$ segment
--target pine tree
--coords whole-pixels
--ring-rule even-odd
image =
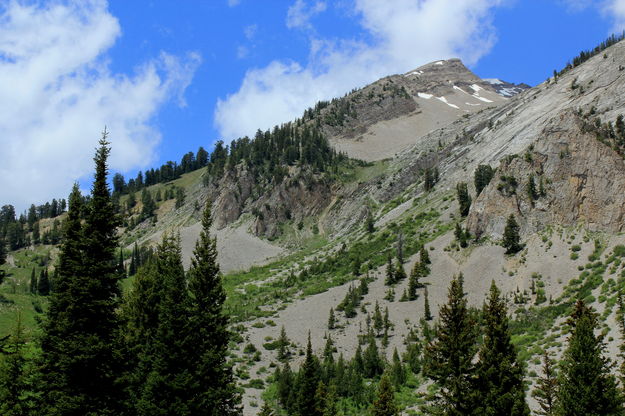
[[[523,248],[520,243],[519,226],[513,214],[510,214],[507,220],[506,226],[504,232],[502,245],[506,248],[506,254],[514,254],[518,252]]]
[[[376,332],[376,336],[379,337],[381,333],[384,328],[384,324],[383,317],[380,310],[379,303],[376,301],[374,309],[373,320],[373,328],[374,328]]]
[[[403,280],[407,277],[402,263],[398,260],[396,265],[395,268],[395,276],[394,278],[396,282]]]
[[[287,360],[290,355],[289,347],[290,343],[283,325],[281,329],[280,335],[277,341],[278,349],[277,354],[277,358],[281,361]]]
[[[604,356],[605,347],[601,337],[596,336],[597,320],[595,313],[580,300],[575,305],[575,310],[569,323],[572,327],[572,332],[568,342],[568,347],[563,356],[558,393],[558,400],[559,414],[566,416],[599,415],[623,415],[623,397],[617,385],[615,377],[610,372],[611,365],[609,359]]]
[[[335,329],[335,318],[334,309],[331,307],[330,309],[328,321],[328,329],[330,330]]]
[[[484,188],[489,184],[491,180],[494,175],[494,171],[491,166],[487,165],[479,165],[476,170],[474,174],[474,180],[476,191],[476,195],[479,195]]]
[[[461,227],[459,223],[456,223],[455,228],[454,235],[456,239],[456,240],[462,248],[466,248],[468,244],[467,243],[467,237],[466,233]]]
[[[228,318],[223,309],[226,298],[218,263],[216,240],[209,234],[212,224],[211,207],[208,203],[202,218],[202,230],[194,250],[188,275],[190,297],[190,309],[189,330],[191,338],[190,342],[196,355],[190,361],[195,368],[193,389],[194,397],[191,407],[193,415],[232,415],[240,413],[238,405],[240,399],[236,391],[232,368],[227,362],[230,333],[228,329]]]
[[[499,290],[493,281],[491,285],[488,303],[484,305],[483,320],[485,325],[483,342],[479,354],[479,360],[477,366],[477,382],[480,395],[478,413],[487,416],[507,415],[514,416],[529,416],[530,412],[526,402],[523,381],[523,369],[517,358],[517,354],[511,340],[506,306]]]
[[[391,381],[387,375],[383,375],[378,386],[377,398],[373,403],[371,412],[371,416],[396,416],[400,413],[395,402],[394,393]]]
[[[375,339],[375,338],[369,336],[369,343],[364,353],[363,358],[364,373],[362,374],[367,378],[372,378],[379,375],[383,372],[384,368],[384,364],[380,356]]]
[[[41,343],[42,355],[41,370],[44,408],[40,411],[45,415],[116,415],[121,413],[122,393],[116,379],[121,374],[116,353],[119,324],[117,310],[121,295],[116,270],[115,251],[118,246],[116,230],[119,223],[111,198],[107,180],[108,169],[107,160],[110,153],[105,130],[94,159],[96,168],[90,201],[85,213],[84,227],[81,223],[82,199],[76,185],[70,197],[70,211],[65,222],[64,236],[57,271],[57,277],[44,323]]]
[[[145,347],[146,354],[142,359],[146,361],[139,368],[146,371],[146,376],[137,393],[136,414],[140,416],[165,415],[173,414],[184,415],[192,414],[193,399],[195,379],[190,363],[193,352],[199,348],[191,340],[188,334],[187,325],[190,320],[189,309],[189,299],[181,257],[179,237],[165,234],[157,250],[155,267],[150,270],[154,273],[153,279],[161,279],[160,296],[157,308],[157,321],[153,339],[145,340],[151,344]],[[194,361],[193,366],[200,367],[201,363]]]
[[[316,398],[316,393],[320,378],[319,364],[317,359],[313,353],[309,334],[306,352],[306,357],[300,371],[300,376],[298,382],[299,388],[297,400],[297,409],[300,415],[322,416],[318,410],[319,408]]]
[[[426,285],[424,292],[424,318],[427,322],[433,319],[431,312],[429,303],[428,290],[427,286]]]
[[[372,234],[375,230],[375,224],[374,219],[371,213],[369,212],[368,212],[365,225],[366,225],[366,231],[370,234]]]
[[[536,400],[541,409],[537,411],[537,415],[546,416],[555,416],[557,405],[557,398],[558,384],[557,375],[555,371],[553,361],[547,352],[545,351],[543,358],[543,365],[542,369],[543,375],[536,381],[536,388],[532,391],[532,395]]]
[[[395,347],[393,354],[391,366],[390,371],[390,376],[394,385],[396,389],[398,389],[405,384],[407,377],[406,373],[406,369],[401,361],[398,353]]]
[[[536,188],[536,184],[532,173],[529,177],[526,191],[530,200],[532,203],[540,197],[540,195]]]
[[[24,348],[25,350],[26,341],[21,317],[18,313],[15,326],[13,333],[9,336],[7,344],[0,351],[0,413],[4,416],[24,416],[30,414],[28,392],[30,386],[28,384],[26,368],[27,363]]]
[[[429,254],[425,246],[421,246],[419,253],[420,253],[420,263],[424,264],[425,265],[431,264],[431,260],[430,259]]]
[[[386,275],[385,284],[388,285],[392,285],[396,283],[395,272],[395,268],[392,261],[392,256],[389,254],[388,256],[386,270]]]
[[[435,405],[441,409],[446,415],[470,415],[476,410],[476,394],[473,382],[475,374],[475,365],[473,361],[476,353],[477,332],[476,321],[467,306],[467,302],[463,288],[463,278],[461,274],[452,280],[448,294],[448,303],[440,308],[438,325],[435,340],[428,344],[425,351],[425,361],[424,374],[439,384],[440,392],[434,397]]]
[[[33,268],[31,272],[30,283],[29,287],[31,295],[32,294],[37,294],[38,292],[38,282],[37,277],[35,272],[35,268]]]
[[[463,217],[467,216],[469,212],[471,204],[471,198],[469,194],[467,184],[463,182],[458,183],[456,188],[460,214]]]
[[[37,285],[37,291],[39,295],[44,296],[48,296],[50,293],[50,285],[49,274],[47,269],[41,269],[39,279]]]

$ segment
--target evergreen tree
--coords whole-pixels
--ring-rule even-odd
[[[519,226],[513,214],[510,214],[507,220],[506,226],[504,232],[502,245],[506,248],[506,254],[514,254],[518,252],[523,248],[520,243]]]
[[[388,256],[386,270],[386,275],[385,284],[388,285],[392,285],[396,283],[395,268],[393,264],[392,257],[390,254]]]
[[[49,274],[47,269],[41,269],[39,279],[37,285],[37,293],[42,296],[48,296],[50,293],[50,287]]]
[[[424,245],[422,246],[421,247],[419,252],[420,256],[420,263],[426,265],[431,264],[431,260],[430,259],[429,254],[425,246]]]
[[[440,385],[440,392],[434,397],[435,405],[446,415],[471,415],[476,409],[476,394],[474,384],[475,369],[474,358],[476,353],[477,331],[475,318],[468,308],[463,286],[463,276],[461,274],[452,280],[448,295],[448,303],[440,308],[438,325],[435,339],[426,346],[424,374]]]
[[[317,359],[313,353],[309,334],[306,352],[306,357],[301,369],[298,383],[299,389],[297,399],[297,409],[300,415],[323,416],[319,411],[316,393],[320,378],[319,364]]]
[[[364,373],[362,374],[367,378],[372,378],[377,376],[383,373],[384,368],[384,364],[378,350],[376,342],[374,337],[369,337],[369,343],[364,353],[363,358]]]
[[[371,212],[368,212],[365,224],[367,232],[370,234],[372,234],[375,230],[375,222]]]
[[[406,278],[407,277],[402,263],[398,260],[396,265],[395,268],[395,276],[394,278],[396,282],[400,281]]]
[[[529,198],[532,203],[540,197],[540,195],[536,188],[536,184],[532,173],[529,177],[527,187],[527,193]]]
[[[38,292],[38,284],[37,277],[35,271],[35,270],[34,266],[31,272],[30,283],[29,287],[31,295],[32,294],[37,294]]]
[[[330,308],[329,316],[328,321],[328,329],[332,330],[333,329],[335,328],[335,318],[334,309],[332,308]]]
[[[280,335],[277,341],[278,349],[277,354],[277,358],[282,361],[287,360],[290,355],[289,344],[290,346],[290,341],[287,336],[284,325],[281,329]]]
[[[120,374],[116,352],[117,339],[119,324],[117,310],[121,293],[119,288],[115,257],[117,242],[116,230],[118,223],[107,182],[107,160],[110,153],[105,130],[94,159],[96,168],[90,201],[85,214],[84,227],[81,223],[82,198],[75,185],[70,198],[70,209],[65,223],[64,236],[57,268],[57,277],[44,323],[41,343],[42,355],[41,369],[43,396],[41,413],[45,415],[119,415],[122,411],[123,395],[116,381]]]
[[[273,410],[271,408],[267,402],[264,402],[259,414],[257,415],[260,416],[274,416]]]
[[[479,195],[484,188],[489,184],[491,180],[494,175],[494,171],[492,167],[488,165],[479,165],[476,170],[474,174],[474,182],[476,190],[476,195]]]
[[[189,327],[190,343],[195,353],[190,362],[195,369],[193,390],[192,415],[215,415],[227,416],[241,413],[238,405],[240,399],[236,389],[231,366],[227,363],[228,344],[231,337],[228,328],[228,318],[223,309],[226,297],[218,264],[216,239],[210,236],[212,218],[210,202],[203,212],[201,233],[195,247],[189,271],[190,311]]]
[[[617,385],[615,377],[610,372],[611,365],[610,360],[603,355],[605,348],[601,337],[596,336],[597,320],[595,313],[580,300],[575,305],[575,310],[569,323],[572,327],[572,332],[568,342],[568,347],[563,356],[558,393],[558,400],[559,414],[566,416],[599,415],[621,415],[625,414],[623,407],[623,397]]]
[[[175,236],[165,235],[157,249],[155,267],[151,268],[154,278],[161,280],[160,297],[157,306],[157,320],[153,333],[153,339],[143,341],[151,343],[143,349],[147,353],[139,359],[144,360],[138,368],[145,369],[146,375],[137,392],[136,414],[140,416],[165,416],[173,414],[184,415],[192,414],[193,397],[195,380],[190,363],[191,354],[199,347],[192,343],[187,331],[187,326],[190,319],[189,312],[189,299],[181,257],[179,239]],[[201,363],[194,363],[198,368]]]
[[[374,328],[376,332],[376,336],[378,337],[382,334],[381,333],[384,328],[384,323],[382,314],[379,305],[380,304],[376,301],[374,309],[373,320],[373,328]]]
[[[536,388],[532,391],[532,395],[536,400],[541,409],[537,411],[537,415],[546,416],[556,416],[558,386],[557,375],[554,368],[554,364],[548,353],[545,351],[543,358],[543,365],[542,369],[543,375],[536,381]]]
[[[401,361],[398,353],[396,347],[393,354],[392,361],[390,369],[390,376],[395,387],[397,389],[401,388],[405,383],[407,378],[406,369]]]
[[[0,414],[7,416],[23,416],[30,415],[30,401],[28,395],[29,386],[28,384],[26,368],[27,363],[24,348],[25,350],[26,341],[21,317],[18,313],[15,329],[8,339],[7,343],[0,351],[4,356],[0,355]]]
[[[459,223],[456,223],[454,233],[456,240],[462,248],[466,248],[468,244],[467,243],[467,236],[466,232],[462,229]]]
[[[477,382],[480,396],[479,401],[478,413],[487,416],[507,415],[514,416],[529,416],[530,412],[526,402],[523,384],[523,369],[517,358],[517,354],[511,340],[506,306],[499,290],[493,281],[491,285],[488,303],[484,305],[483,318],[485,326],[483,343],[479,352],[479,360],[477,366]]]
[[[471,204],[471,198],[469,194],[468,188],[466,183],[461,182],[457,184],[456,190],[457,192],[457,197],[459,205],[460,214],[463,218],[468,215]]]
[[[433,319],[431,312],[429,303],[428,290],[427,286],[426,285],[424,292],[424,318],[427,322]]]
[[[372,406],[371,416],[396,416],[399,414],[399,410],[395,402],[393,387],[388,375],[383,375],[380,381],[378,388],[377,397]]]

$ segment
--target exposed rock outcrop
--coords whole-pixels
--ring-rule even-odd
[[[569,110],[550,120],[537,139],[524,154],[504,159],[491,182],[474,201],[467,219],[467,228],[476,236],[486,235],[496,238],[502,238],[507,216],[514,213],[524,234],[529,234],[539,231],[549,224],[572,226],[580,223],[592,230],[614,232],[623,232],[625,212],[625,163],[622,157],[610,147],[598,140],[595,133],[584,129],[584,122],[575,112]],[[528,185],[531,176],[533,180],[536,192],[534,199],[530,195]],[[541,196],[541,181],[545,192]]]

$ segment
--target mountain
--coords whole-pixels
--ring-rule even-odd
[[[214,226],[236,343],[231,352],[244,396],[245,415],[257,415],[263,387],[271,386],[264,397],[275,404],[277,388],[271,376],[284,359],[277,352],[286,345],[293,370],[302,362],[309,334],[314,351],[320,355],[331,335],[336,352],[350,360],[362,344],[376,309],[387,310],[391,324],[385,337],[375,338],[382,355],[390,360],[396,347],[403,354],[418,332],[420,341],[430,335],[432,322],[426,322],[425,287],[432,315],[437,319],[439,306],[447,302],[447,289],[452,278],[462,272],[469,305],[480,308],[493,280],[500,287],[512,316],[511,331],[520,358],[527,367],[526,382],[534,387],[543,350],[560,357],[568,339],[567,318],[576,300],[583,299],[598,311],[609,356],[620,364],[617,293],[624,288],[625,143],[624,94],[625,43],[620,42],[583,55],[554,77],[535,87],[479,78],[456,59],[434,62],[400,75],[393,75],[341,97],[306,110],[301,118],[214,151],[205,167],[144,189],[156,198],[155,216],[143,218],[143,200],[130,207],[130,193],[118,196],[126,222],[120,231],[126,254],[136,245],[146,248],[158,242],[165,231],[179,231],[186,265],[199,231],[200,209],[208,199],[213,202]],[[0,289],[1,298],[27,311],[26,319],[32,327],[37,315],[34,299],[24,292],[33,265],[52,264],[57,252],[53,246],[37,245],[9,253],[8,277]],[[408,278],[388,286],[387,272],[399,263],[407,276],[422,259],[424,248],[432,262],[422,270],[415,300],[402,295],[408,290]],[[419,374],[399,387],[404,407],[417,410],[431,384]],[[522,251],[508,256],[500,243],[510,215],[518,222]],[[466,184],[472,200],[466,217],[460,215],[458,185]],[[478,195],[474,180],[478,167],[488,165],[493,173]],[[351,396],[337,399],[347,409],[358,408]],[[42,231],[51,229],[54,219],[41,220]],[[174,190],[182,190],[184,198],[173,200]],[[332,329],[328,325],[331,307],[335,315]],[[282,327],[290,342],[279,341]],[[536,401],[528,394],[531,409],[536,409]],[[0,324],[7,319],[0,309]]]

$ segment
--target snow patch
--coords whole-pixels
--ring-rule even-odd
[[[425,99],[430,99],[434,96],[433,95],[425,93],[417,93],[418,97]]]
[[[494,78],[492,79],[484,79],[482,80],[492,85],[501,85],[505,83],[503,81],[499,79]]]
[[[434,64],[438,65],[443,65],[444,63],[444,61],[439,61]]]
[[[459,107],[453,104],[449,103],[445,97],[444,96],[442,97],[435,97],[439,100],[443,102],[449,106],[456,109],[459,109]]]
[[[472,86],[471,84],[471,88],[476,92],[478,92],[482,90],[484,89],[482,88],[478,85],[477,84],[473,84]]]
[[[475,98],[487,103],[492,103],[493,101],[486,98],[480,96],[476,94],[471,95]]]
[[[481,104],[477,103],[478,104],[474,104],[467,102],[464,104],[471,106],[481,106]]]
[[[466,94],[470,95],[470,94],[459,87],[455,85],[452,87],[456,90],[458,90]]]

